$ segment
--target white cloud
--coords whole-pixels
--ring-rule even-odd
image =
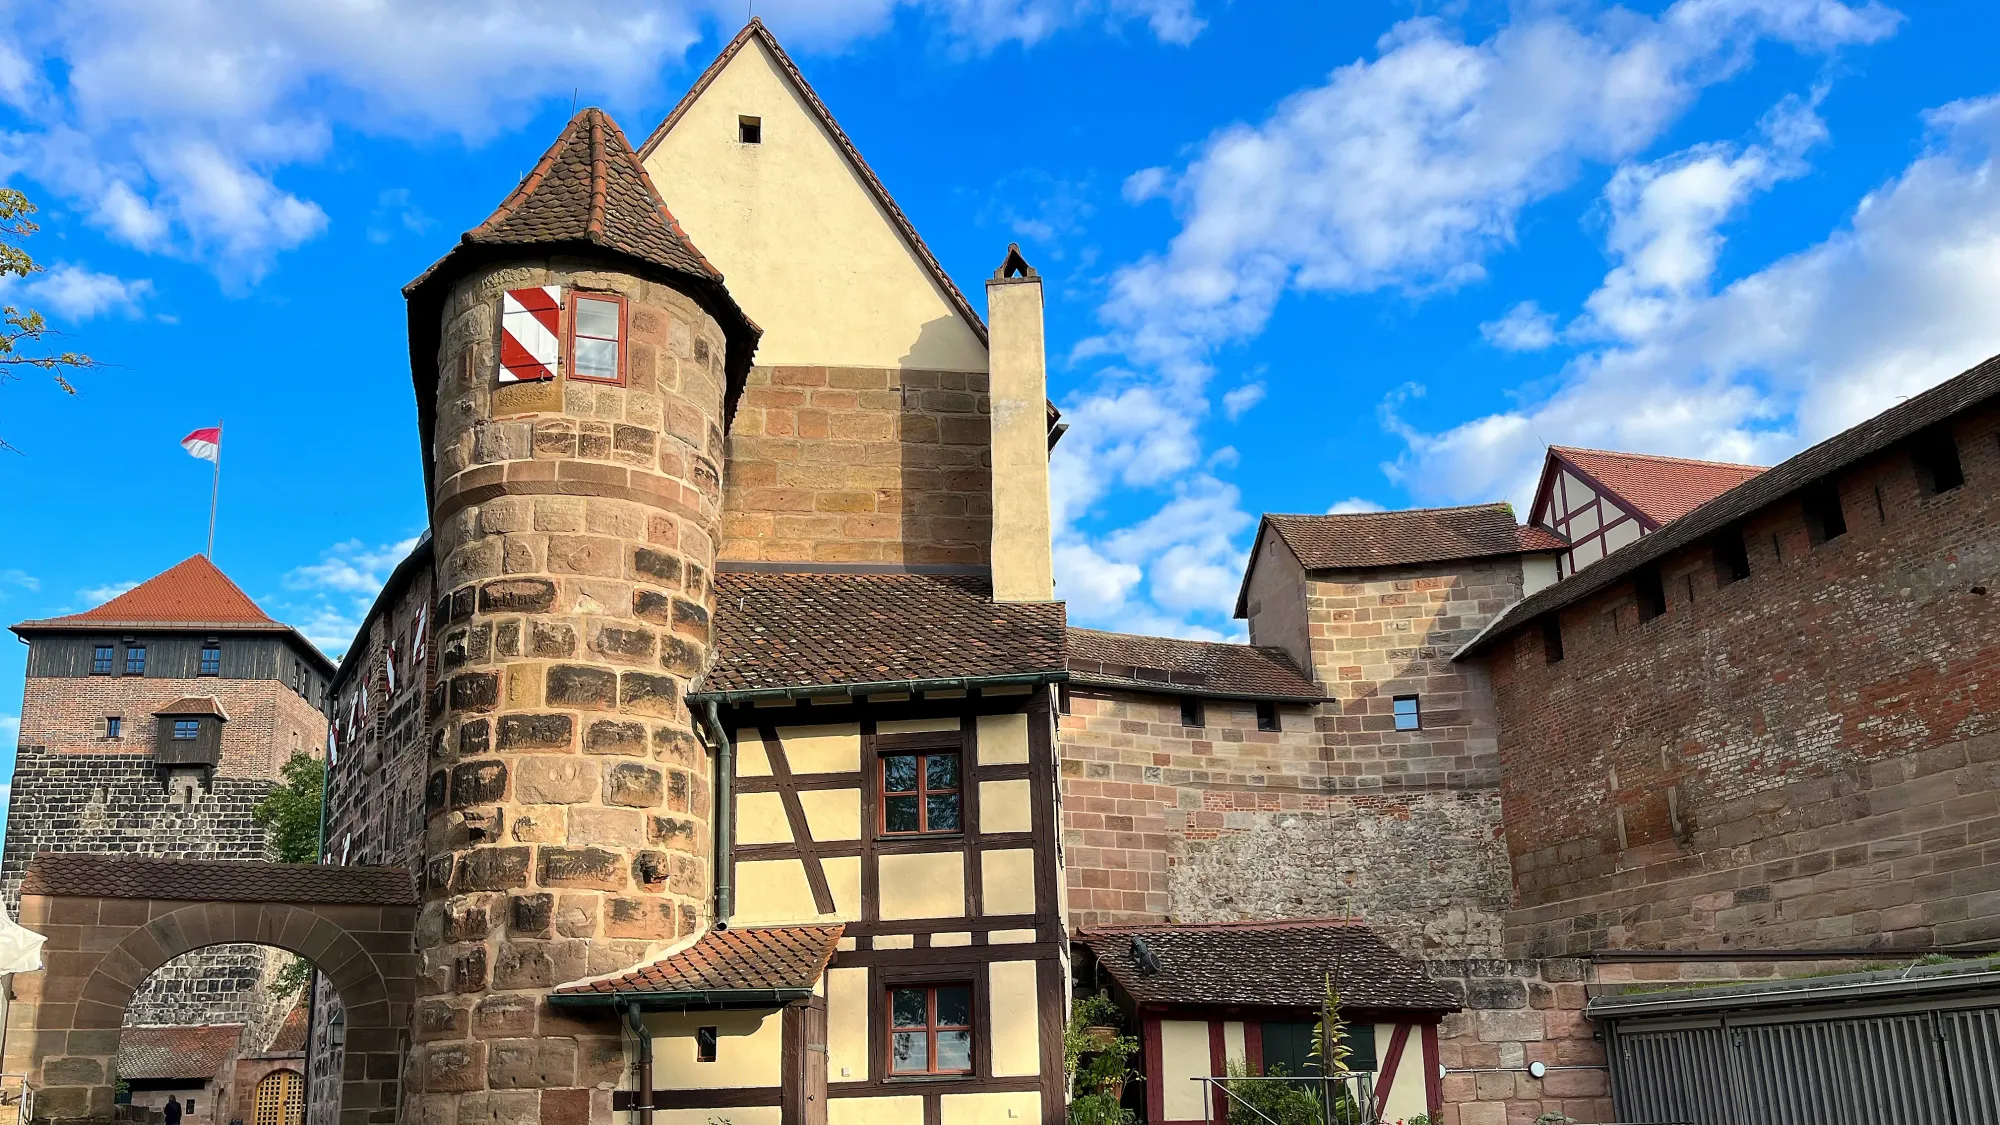
[[[1356,496],[1333,503],[1327,510],[1327,514],[1331,515],[1367,513],[1385,511],[1385,506],[1376,501]]]
[[[154,285],[147,279],[126,280],[113,275],[95,272],[80,264],[66,263],[23,280],[9,278],[0,291],[18,290],[21,300],[45,312],[69,320],[85,320],[110,312],[137,315],[141,301],[151,295]]]
[[[1672,301],[1671,315],[1599,318],[1614,338],[1577,356],[1562,369],[1553,390],[1534,401],[1433,434],[1403,429],[1411,450],[1397,468],[1414,492],[1429,500],[1489,499],[1498,480],[1518,504],[1529,493],[1543,442],[1559,442],[1769,464],[2000,351],[2000,328],[1991,311],[2000,305],[2000,96],[1954,103],[1926,115],[1932,138],[1928,149],[1899,174],[1860,201],[1847,223],[1820,242],[1711,292],[1715,206],[1696,207],[1699,237],[1668,256],[1665,269],[1622,262],[1613,270],[1651,271]],[[1660,163],[1677,169],[1710,160],[1718,174],[1734,162],[1704,147]],[[1694,195],[1743,199],[1722,177]]]
[[[1267,391],[1263,383],[1249,383],[1225,393],[1222,398],[1224,412],[1231,421],[1236,420],[1266,397]]]
[[[321,649],[337,657],[351,643],[368,609],[395,567],[416,547],[418,536],[390,544],[370,545],[358,539],[343,540],[322,552],[321,561],[293,568],[282,577],[281,586],[294,596],[279,602],[286,608],[288,620]]]
[[[78,590],[76,595],[86,608],[93,608],[141,585],[139,580],[126,580]]]
[[[0,569],[0,597],[4,597],[9,589],[18,589],[37,593],[41,587],[39,579],[18,568]]]
[[[659,79],[713,28],[733,29],[744,12],[740,0],[574,0],[553,19],[549,7],[524,0],[357,0],[332,4],[310,0],[41,0],[0,16],[0,98],[39,125],[0,135],[0,168],[24,171],[117,239],[144,250],[172,253],[209,263],[228,282],[254,282],[285,251],[320,234],[329,220],[318,204],[279,185],[286,168],[325,157],[336,128],[419,138],[452,133],[474,144],[523,122],[541,101],[573,95],[628,106],[659,96]],[[759,15],[801,46],[833,50],[885,29],[899,7],[928,11],[953,41],[979,51],[1012,41],[1031,43],[1076,26],[1142,24],[1163,40],[1185,42],[1201,29],[1191,0],[766,0]],[[652,122],[626,121],[640,135]]]
[[[1233,543],[1254,523],[1202,454],[1201,425],[1211,412],[1208,389],[1217,350],[1259,333],[1286,292],[1340,293],[1395,287],[1416,294],[1480,277],[1486,256],[1512,244],[1521,210],[1570,186],[1587,165],[1629,161],[1657,139],[1704,89],[1740,71],[1765,39],[1820,52],[1883,38],[1901,18],[1872,0],[1678,0],[1655,18],[1616,8],[1590,16],[1574,5],[1523,5],[1512,23],[1482,42],[1467,42],[1439,18],[1407,19],[1381,38],[1375,56],[1340,67],[1324,83],[1289,96],[1262,122],[1229,126],[1207,139],[1184,166],[1136,171],[1122,185],[1127,202],[1168,199],[1181,224],[1167,248],[1115,271],[1099,315],[1105,331],[1072,350],[1073,362],[1103,357],[1119,363],[1064,407],[1073,427],[1053,461],[1059,542],[1070,559],[1092,562],[1059,570],[1059,587],[1082,619],[1133,629],[1234,631],[1228,615],[1236,584],[1218,578],[1242,560]],[[1158,515],[1121,530],[1106,512],[1114,491],[1162,494],[1173,534],[1136,554],[1137,529],[1160,527]],[[1494,343],[1527,351],[1559,342],[1555,317],[1526,302],[1487,328]],[[1808,101],[1767,122],[1767,149],[1797,151],[1816,138]],[[1634,234],[1634,255],[1657,244],[1664,265],[1666,234],[1693,229],[1661,218],[1651,243]],[[1224,395],[1223,413],[1248,405]],[[1145,578],[1106,567],[1138,565]]]
[[[1480,331],[1487,341],[1497,347],[1512,351],[1538,351],[1552,346],[1557,338],[1553,314],[1544,310],[1533,300],[1519,302],[1499,319],[1480,324]]]

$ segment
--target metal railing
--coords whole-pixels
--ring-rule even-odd
[[[1382,1125],[1372,1086],[1374,1076],[1364,1073],[1343,1073],[1330,1075],[1276,1076],[1195,1076],[1191,1080],[1204,1084],[1204,1125],[1213,1125],[1216,1119],[1213,1107],[1226,1104],[1254,1115],[1251,1119],[1269,1125],[1280,1125],[1230,1086],[1236,1083],[1280,1083],[1305,1090],[1317,1100],[1321,1125]]]

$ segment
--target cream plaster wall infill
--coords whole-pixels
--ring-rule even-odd
[[[1034,854],[1032,849],[1008,849],[981,852],[980,857],[982,880],[981,908],[984,915],[1022,915],[1034,913],[1036,904],[1034,872]]]
[[[955,731],[961,729],[961,719],[955,715],[936,718],[908,719],[884,721],[878,724],[877,730],[879,734],[904,734]]]
[[[924,1099],[920,1096],[905,1096],[831,1098],[828,1107],[828,1125],[924,1125]]]
[[[979,783],[978,823],[977,830],[982,833],[1001,833],[1028,832],[1032,830],[1031,783],[1025,779],[988,781]]]
[[[736,842],[743,845],[782,844],[794,842],[789,822],[784,809],[782,797],[776,793],[739,793],[736,797]]]
[[[1163,1020],[1158,1024],[1161,1043],[1161,1073],[1163,1112],[1166,1119],[1172,1121],[1209,1120],[1208,1085],[1190,1080],[1196,1077],[1208,1075],[1210,1070],[1209,1029],[1206,1021]]]
[[[645,166],[691,239],[725,275],[730,292],[764,331],[755,360],[765,366],[816,365],[986,371],[987,351],[774,56],[752,36],[648,155]],[[761,117],[761,143],[747,144],[738,139],[741,116]]]
[[[810,834],[815,842],[854,840],[861,837],[860,791],[856,789],[830,789],[826,790],[803,790],[798,793]]]
[[[991,962],[989,966],[989,1003],[992,1037],[991,1056],[994,1077],[1035,1075],[1040,1073],[1039,1028],[1039,1006],[1037,996],[1037,963],[1031,960]]]
[[[854,773],[860,770],[860,726],[855,723],[783,727],[775,731],[784,749],[792,774]]]
[[[1384,1119],[1393,1121],[1427,1112],[1427,1096],[1424,1083],[1420,1080],[1409,1080],[1428,1073],[1435,1067],[1437,1061],[1425,1057],[1422,1034],[1413,1026],[1406,1040],[1403,1059],[1383,1109]],[[1375,1043],[1375,1057],[1378,1061],[1376,1084],[1379,1090],[1379,1064],[1388,1058],[1396,1024],[1374,1024],[1373,1028]]]
[[[967,947],[971,945],[973,935],[967,931],[943,932],[931,935],[930,944],[931,948],[960,947]]]
[[[738,778],[771,776],[769,761],[759,731],[754,728],[738,728],[732,735],[736,750],[735,771]]]
[[[711,1109],[680,1109],[676,1110],[654,1110],[655,1125],[713,1125],[723,1112]],[[782,1125],[782,1108],[774,1106],[759,1107],[734,1107],[726,1111],[730,1125]]]
[[[1244,1023],[1240,1021],[1226,1021],[1223,1025],[1223,1035],[1225,1063],[1247,1067],[1247,1040]]]
[[[1041,1120],[1041,1099],[1039,1093],[1031,1091],[1006,1093],[948,1094],[940,1098],[940,1125],[1013,1125]]]
[[[964,861],[961,851],[951,851],[881,855],[878,859],[879,916],[885,920],[938,918],[962,916],[965,912],[964,879]]]
[[[730,922],[741,925],[813,923],[820,919],[801,859],[783,859],[736,863],[737,884],[736,907]]]
[[[1025,764],[1029,763],[1028,718],[1025,713],[982,715],[977,717],[977,762],[983,766]]]
[[[906,934],[898,935],[877,935],[873,940],[873,948],[877,950],[902,950],[915,948],[915,940],[914,935]]]
[[[990,931],[988,935],[988,945],[1023,944],[1030,944],[1036,940],[1036,930],[1028,928],[1006,929]]]
[[[831,968],[825,975],[827,997],[828,1083],[865,1081],[869,1076],[869,1045],[868,1024],[870,1007],[869,969],[861,968]]]
[[[1039,276],[988,279],[987,289],[991,362],[988,385],[991,405],[992,511],[990,559],[995,600],[1006,602],[1050,601],[1054,596],[1043,303],[1043,287]]]
[[[834,913],[829,916],[819,916],[816,921],[857,921],[861,916],[861,858],[857,856],[823,857],[822,869],[835,905]]]
[[[648,1013],[644,1018],[654,1037],[655,1084],[657,1089],[686,1089],[771,1087],[782,1083],[782,1012],[778,1010],[754,1010],[746,1011],[708,1011],[696,1013]],[[713,1063],[696,1062],[696,1032],[701,1025],[717,1027],[716,1059]]]
[[[1521,556],[1523,575],[1523,598],[1529,596],[1547,586],[1554,584],[1560,578],[1556,554],[1528,554]]]

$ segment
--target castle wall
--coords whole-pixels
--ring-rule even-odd
[[[215,697],[230,717],[222,726],[221,776],[275,778],[293,752],[324,753],[324,716],[294,690],[275,680],[214,677],[163,678],[131,676],[30,676],[26,681],[22,705],[20,742],[63,754],[152,755],[156,746],[159,721],[152,712],[186,696]],[[122,718],[121,738],[106,738],[105,717]]]
[[[987,562],[992,522],[988,379],[987,374],[875,368],[754,367],[728,437],[721,558],[730,560],[835,563],[981,564]]]
[[[1663,560],[1666,613],[1642,623],[1628,582],[1562,612],[1563,660],[1550,664],[1538,626],[1523,630],[1488,653],[1501,723],[1509,849],[1519,896],[1506,936],[1518,955],[1578,953],[1597,948],[1923,947],[2000,939],[2000,597],[2000,508],[2000,413],[1987,409],[1954,424],[1965,484],[1927,497],[1905,452],[1885,453],[1838,476],[1847,533],[1814,546],[1796,500],[1778,503],[1743,522],[1751,575],[1724,585],[1705,546]]]

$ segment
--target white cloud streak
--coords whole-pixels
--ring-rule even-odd
[[[291,596],[281,600],[291,622],[319,648],[337,657],[352,641],[368,609],[396,566],[416,547],[418,536],[390,544],[370,545],[356,538],[340,542],[322,552],[320,561],[295,567],[283,576],[280,584]]]
[[[145,279],[122,279],[114,275],[96,272],[80,264],[64,263],[25,279],[9,278],[0,284],[0,294],[19,293],[19,300],[42,311],[73,321],[80,321],[115,312],[130,316],[140,314],[142,302],[153,294],[153,282]]]

